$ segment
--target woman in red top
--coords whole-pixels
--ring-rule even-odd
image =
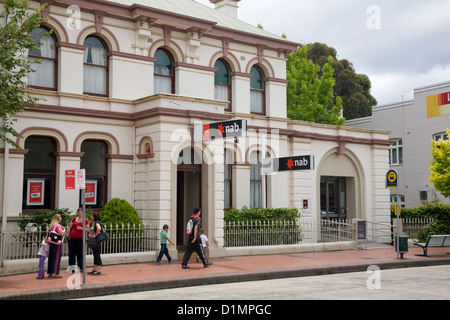
[[[69,270],[74,271],[75,261],[76,256],[78,266],[81,272],[83,268],[83,250],[82,252],[83,244],[83,213],[81,207],[77,211],[77,216],[71,220],[68,229],[68,238],[69,260]],[[87,217],[85,220],[85,231],[88,232],[89,230],[89,223]]]

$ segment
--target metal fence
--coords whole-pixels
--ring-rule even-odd
[[[348,241],[353,239],[353,223],[343,220],[326,220],[322,219],[318,221],[301,219],[301,220],[267,221],[244,221],[226,222],[224,230],[224,247],[260,246],[281,245],[298,244],[304,242],[312,243],[313,242],[331,242]]]
[[[429,218],[403,218],[401,219],[402,223],[403,232],[408,234],[410,239],[415,239],[417,238],[420,231],[427,227],[436,220]]]
[[[102,254],[124,253],[139,252],[155,251],[159,250],[159,231],[156,225],[139,226],[131,225],[108,225],[104,227],[110,236],[106,241],[102,242]],[[39,228],[30,228],[24,231],[19,228],[8,230],[1,234],[0,241],[2,251],[0,254],[1,261],[6,260],[12,260],[36,258],[43,239],[48,235],[47,231]],[[68,250],[67,239],[62,245],[62,256],[68,256]],[[87,253],[90,254],[89,247]]]

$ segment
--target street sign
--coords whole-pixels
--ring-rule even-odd
[[[314,155],[304,155],[300,156],[277,158],[268,158],[263,160],[262,167],[262,174],[268,174],[274,172],[290,171],[303,170],[315,170],[314,163]]]
[[[205,124],[203,126],[203,141],[214,140],[217,138],[236,137],[246,137],[247,121],[248,120],[238,119],[236,120],[227,121]]]
[[[80,169],[82,170],[66,170],[65,173],[65,182],[66,190],[83,189],[85,189],[85,169]]]
[[[386,188],[397,188],[398,182],[398,174],[396,170],[394,169],[392,169],[388,171],[386,175]]]

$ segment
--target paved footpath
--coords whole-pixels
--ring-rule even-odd
[[[392,246],[365,250],[356,250],[256,256],[232,257],[210,259],[215,264],[205,269],[201,263],[189,262],[191,269],[185,270],[181,268],[180,261],[169,263],[163,259],[163,264],[159,265],[153,262],[147,263],[115,265],[103,267],[100,275],[86,275],[86,285],[77,286],[82,280],[82,275],[67,274],[65,270],[61,270],[62,278],[57,279],[47,278],[40,280],[36,279],[37,273],[0,277],[0,299],[66,299],[88,297],[131,292],[163,289],[199,285],[284,278],[327,274],[366,271],[369,266],[375,265],[382,269],[401,268],[440,265],[450,265],[450,248],[430,248],[428,252],[431,257],[414,256],[423,252],[422,248],[409,248],[409,252],[404,254],[404,259],[397,259],[397,254]]]

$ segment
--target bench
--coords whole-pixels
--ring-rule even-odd
[[[418,254],[415,255],[418,256],[423,256],[430,257],[427,253],[428,248],[431,247],[445,247],[450,246],[450,235],[430,235],[429,237],[428,235],[426,242],[424,243],[417,243],[415,244],[423,249],[423,253],[422,255]]]

